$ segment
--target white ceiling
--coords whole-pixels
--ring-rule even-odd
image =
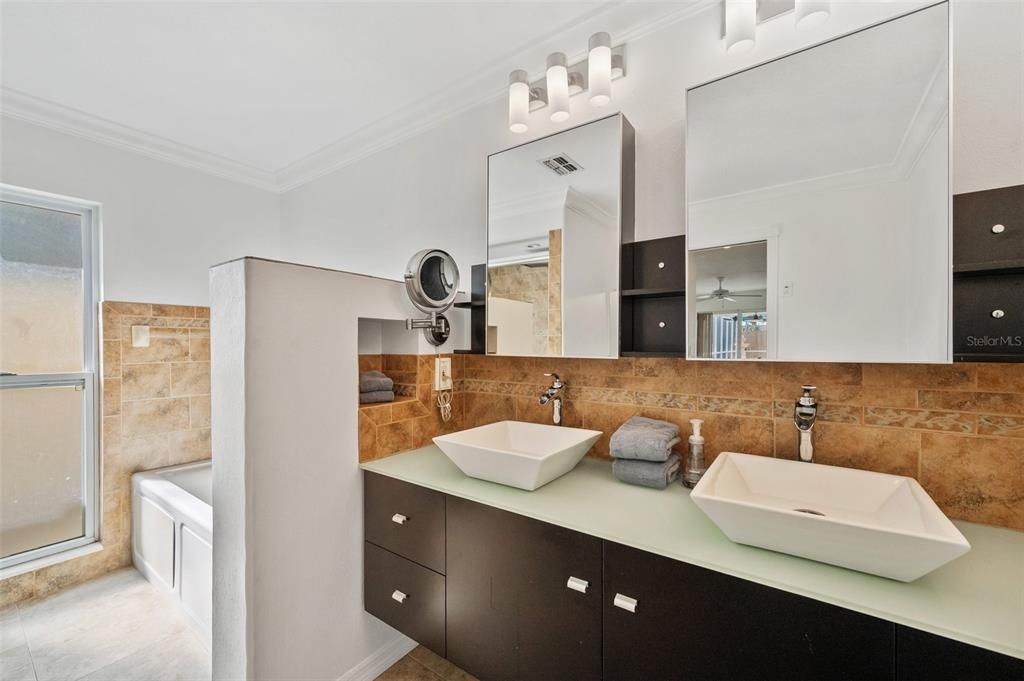
[[[84,128],[140,146],[192,157],[193,161],[274,184],[289,184],[286,175],[335,147],[341,157],[393,137],[396,129],[421,127],[439,114],[450,114],[504,92],[508,70],[519,67],[539,73],[548,50],[559,49],[573,57],[583,54],[589,32],[609,29],[616,41],[708,3],[700,0],[674,2],[370,2],[316,3],[90,2],[84,3],[2,2],[2,78],[4,112],[22,117],[58,119],[65,128]]]

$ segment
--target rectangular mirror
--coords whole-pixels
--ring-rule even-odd
[[[687,91],[686,174],[688,269],[688,357],[707,359],[768,359],[797,361],[950,362],[950,246],[948,9],[943,3]]]
[[[621,243],[632,239],[633,129],[622,115],[618,114],[491,155],[488,160],[487,354],[528,356],[617,357],[619,352],[619,288]]]

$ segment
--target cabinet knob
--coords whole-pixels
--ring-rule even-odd
[[[991,227],[991,232],[994,234],[1002,234],[1005,230],[1005,226],[1002,224],[996,224]]]
[[[585,580],[570,576],[567,582],[567,588],[580,592],[585,594],[589,586],[589,582]]]
[[[391,519],[395,524],[403,525],[407,522],[408,518],[404,515],[399,513],[395,513]]]
[[[658,323],[659,328],[664,328],[666,327],[666,323],[663,321],[662,321]]]
[[[991,316],[994,318],[999,319],[1003,318],[1005,316],[1005,312],[1001,309],[996,309],[991,312]]]
[[[408,595],[404,593],[399,590],[395,590],[392,595],[392,599],[396,601],[400,604],[403,604],[408,597]]]
[[[631,613],[635,613],[638,602],[636,599],[617,593],[613,600],[613,605]]]
[[[659,262],[658,264],[658,268],[660,269],[664,269],[665,265],[665,263],[663,262]]]

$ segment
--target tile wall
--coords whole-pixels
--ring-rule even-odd
[[[568,384],[564,413],[565,423],[606,432],[590,455],[607,458],[609,435],[634,413],[669,420],[689,433],[689,418],[705,420],[706,451],[712,460],[720,451],[737,451],[784,458],[796,458],[797,436],[790,414],[802,383],[816,383],[821,407],[815,433],[816,461],[916,477],[949,517],[1024,530],[1024,364],[881,365],[869,364],[723,362],[690,362],[680,359],[641,359],[593,360],[456,355],[458,383],[455,399],[464,429],[504,419],[551,422],[551,406],[539,407],[537,397],[550,382],[542,374],[556,370]],[[427,443],[422,439],[406,439],[415,446]],[[391,445],[378,455],[399,450]]]
[[[133,472],[210,458],[210,344],[208,308],[109,301],[102,303],[102,425],[101,442],[102,484],[101,551],[0,581],[0,607],[14,602],[44,596],[60,588],[89,579],[131,563],[130,477]],[[149,347],[132,347],[131,329],[133,325],[150,327]]]

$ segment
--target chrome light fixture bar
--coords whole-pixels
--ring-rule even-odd
[[[550,119],[555,122],[567,121],[571,115],[570,100],[580,94],[589,93],[590,105],[597,107],[607,105],[611,100],[611,82],[626,76],[624,44],[613,47],[609,33],[601,32],[591,36],[588,45],[588,55],[583,60],[569,64],[564,53],[553,53],[548,56],[546,69],[542,78],[529,82],[525,70],[516,70],[510,73],[508,91],[508,123],[510,131],[520,133],[527,132],[529,113],[547,108]],[[523,114],[524,99],[527,112]]]
[[[817,27],[829,19],[831,10],[831,0],[724,0],[722,7],[722,37],[730,54],[749,51],[755,44],[757,26],[765,22],[792,13],[797,27],[803,29]]]

